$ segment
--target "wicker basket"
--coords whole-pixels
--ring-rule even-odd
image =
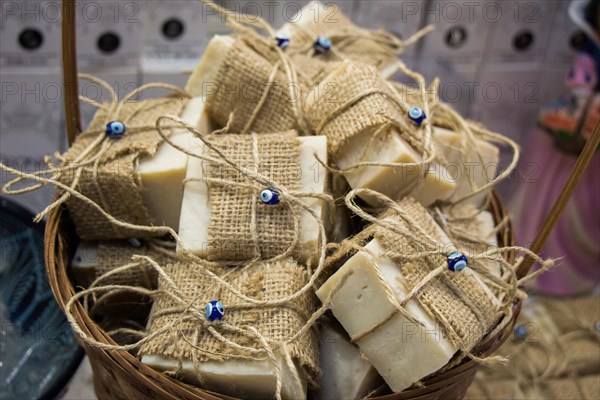
[[[125,351],[106,351],[81,343],[89,358],[94,372],[94,386],[99,399],[231,399],[230,397],[205,391],[167,376],[150,368],[133,355]],[[59,304],[63,309],[75,291],[69,275],[69,264],[78,241],[67,211],[63,209],[58,209],[49,215],[45,235],[45,259],[50,285]],[[478,365],[475,361],[465,360],[462,364],[423,382],[425,386],[417,389],[410,389],[399,393],[378,397],[380,399],[396,400],[407,399],[459,399],[464,397],[467,389],[472,382]],[[82,306],[78,304],[73,307],[73,315],[84,332],[98,341],[111,344],[116,344],[86,312]],[[476,349],[475,354],[489,355],[499,347],[510,335],[512,326],[520,308],[518,302],[514,307],[513,318],[503,332],[483,343]],[[498,197],[494,194],[489,210],[494,216],[496,222],[502,221],[507,214]],[[499,246],[509,246],[515,244],[510,223],[506,225],[498,235]],[[509,262],[514,261],[514,254],[509,253]]]
[[[232,399],[230,397],[206,391],[184,383],[152,369],[128,352],[119,350],[106,351],[81,343],[89,358],[94,374],[94,386],[99,399],[207,399]],[[69,264],[78,242],[73,226],[66,209],[60,208],[50,213],[46,226],[45,239],[45,261],[50,284],[58,303],[63,309],[75,292],[69,276]],[[73,142],[77,134],[81,132],[77,86],[77,71],[75,35],[75,0],[63,0],[63,65],[66,121],[69,143]],[[390,400],[413,399],[433,400],[440,399],[462,399],[474,378],[479,363],[465,358],[462,363],[438,375],[425,379],[422,387],[376,398]],[[552,229],[600,141],[600,128],[596,126],[593,137],[584,150],[569,180],[531,248],[533,252],[538,253]],[[72,311],[75,319],[85,333],[99,342],[110,344],[116,344],[97,323],[93,321],[80,304],[75,304]],[[510,336],[514,322],[520,310],[520,303],[515,303],[512,317],[502,332],[480,344],[473,352],[480,356],[490,355]],[[505,219],[506,211],[498,197],[494,193],[489,209],[497,223]],[[511,246],[515,244],[511,224],[507,223],[498,234],[498,246]],[[520,276],[526,275],[534,260],[527,257],[516,273]],[[515,254],[508,252],[505,256],[509,262],[514,263]]]

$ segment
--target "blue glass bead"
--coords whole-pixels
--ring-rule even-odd
[[[106,129],[106,135],[112,138],[120,138],[125,133],[126,129],[125,125],[122,122],[118,121],[112,121],[107,124]]]
[[[263,190],[260,192],[260,199],[264,204],[269,205],[275,205],[279,203],[280,201],[279,197],[279,193],[276,189],[272,188],[268,188]]]
[[[331,40],[327,38],[322,36],[318,36],[313,46],[316,51],[320,53],[327,53],[331,48],[332,44]]]
[[[598,321],[595,323],[595,327],[596,331],[600,332],[600,321]]]
[[[128,242],[132,247],[136,248],[140,248],[142,245],[141,241],[139,239],[135,238],[130,238],[129,237]]]
[[[468,261],[467,262],[467,258],[464,254],[460,253],[452,253],[447,257],[448,265],[448,269],[451,271],[455,272],[459,272],[463,270],[467,265]]]
[[[290,40],[288,37],[281,35],[277,35],[275,38],[277,46],[282,49],[286,49],[289,45],[290,44]]]
[[[514,335],[515,339],[521,341],[525,341],[526,338],[528,334],[527,326],[520,324],[516,326],[515,326],[513,330]]]
[[[418,107],[414,107],[409,110],[408,115],[411,121],[417,125],[419,127],[426,118],[426,116],[423,110]]]
[[[206,317],[211,321],[213,321],[217,319],[220,320],[223,318],[224,313],[224,309],[223,304],[216,300],[214,300],[207,303],[205,311]]]

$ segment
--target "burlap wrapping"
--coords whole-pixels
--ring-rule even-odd
[[[164,252],[152,249],[145,245],[138,247],[131,246],[128,242],[120,241],[101,242],[98,246],[97,257],[95,272],[96,279],[101,276],[116,268],[134,262],[131,257],[135,255],[147,256],[151,258],[160,265],[164,265],[168,262],[173,262],[176,258],[174,254],[170,256]],[[154,290],[157,286],[157,280],[158,274],[156,269],[152,268],[148,262],[142,260],[140,266],[111,275],[101,282],[105,285],[125,285],[142,287]]]
[[[276,205],[264,205],[259,199],[259,191],[265,188],[256,189],[232,185],[228,182],[252,183],[251,179],[228,166],[204,165],[203,175],[208,179],[210,210],[210,220],[208,228],[207,256],[209,260],[234,261],[248,260],[258,256],[262,259],[272,258],[285,252],[292,244],[297,233],[294,214],[299,217],[300,209],[288,202],[282,201]],[[238,165],[250,168],[275,181],[290,191],[300,190],[300,151],[299,142],[295,130],[283,133],[254,135],[242,135],[230,134],[214,136],[213,143],[229,160]],[[260,254],[254,252],[257,243]],[[253,213],[256,217],[253,226]],[[217,157],[210,151],[211,155]]]
[[[84,167],[79,184],[75,189],[101,206],[107,213],[120,220],[139,225],[151,225],[153,221],[142,201],[141,192],[143,188],[138,169],[139,159],[154,155],[162,139],[154,128],[137,132],[132,128],[154,126],[158,117],[167,114],[179,115],[187,103],[187,99],[168,97],[137,102],[125,103],[118,116],[108,116],[105,110],[99,110],[95,115],[86,132],[80,134],[74,144],[64,155],[65,163],[69,163],[76,159],[99,135],[103,135],[107,123],[112,119],[116,119],[124,123],[129,129],[122,138],[112,140],[109,148],[100,158],[97,168],[92,164]],[[72,195],[66,204],[73,219],[79,237],[84,240],[97,240],[135,237],[144,235],[137,230],[117,228],[97,211]],[[70,186],[75,173],[74,169],[62,175],[59,181]]]
[[[600,320],[600,298],[597,294],[570,299],[536,299],[536,301],[527,303],[517,322],[526,328],[527,334],[525,339],[514,336],[498,350],[498,354],[506,355],[509,359],[509,365],[484,369],[487,377],[495,380],[516,377],[523,379],[538,379],[542,376],[557,378],[572,375],[600,375],[600,332],[596,331],[595,323]]]
[[[264,57],[269,53],[262,52],[262,56],[256,49],[249,46],[245,41],[238,38],[230,48],[215,77],[215,84],[207,98],[206,109],[212,120],[219,126],[225,126],[233,112],[233,119],[229,129],[234,132],[242,132],[258,105],[264,92],[269,89],[268,97],[257,114],[249,132],[280,132],[297,128],[296,118],[292,108],[292,102],[298,102],[302,91],[300,87],[296,87],[297,96],[291,97],[289,92],[290,82],[280,66],[269,88],[269,78],[275,67],[274,58],[269,59]]]
[[[375,69],[365,65],[349,63],[343,64],[328,77],[327,83],[322,85],[316,90],[308,94],[304,114],[318,135],[327,135],[329,156],[335,163],[345,151],[344,147],[355,137],[361,134],[373,133],[383,125],[392,122],[400,126],[404,126],[402,110],[391,100],[391,91]],[[350,104],[350,99],[360,99]]]
[[[291,54],[290,58],[299,77],[304,84],[305,89],[303,93],[305,96],[308,92],[308,90],[319,84],[323,79],[342,64],[338,62],[325,62],[319,59],[302,54],[296,53],[298,54]]]
[[[313,59],[327,62],[343,60],[364,63],[379,68],[385,67],[396,61],[396,55],[388,46],[367,37],[359,31],[360,28],[353,24],[348,18],[338,11],[333,15],[329,12],[323,12],[315,18],[303,19],[302,24],[288,23],[291,52],[308,49],[313,56],[312,47],[318,36],[324,36],[331,40],[334,51],[323,54],[314,54]]]
[[[428,283],[416,297],[423,308],[440,326],[446,339],[466,350],[472,349],[491,328],[495,324],[496,308],[489,297],[477,281],[467,273],[453,272],[447,269],[436,278]],[[394,219],[416,237],[423,238],[416,228],[420,227],[437,241],[438,250],[447,246],[442,247],[442,241],[435,222],[427,210],[411,198],[406,198],[398,204],[413,222],[407,223],[396,215],[384,217]],[[439,254],[425,257],[417,261],[408,261],[400,257],[395,259],[403,273],[409,290],[415,287],[431,270],[447,265],[446,255]],[[426,250],[417,246],[411,238],[391,232],[383,227],[377,226],[375,230],[375,236],[385,249],[402,254],[412,254]]]
[[[491,381],[482,376],[477,378],[474,383],[470,386],[465,396],[465,400],[496,400],[503,399],[526,400],[594,400],[599,398],[600,394],[600,376],[596,375],[589,376],[547,380],[540,382],[535,382],[527,380],[509,380],[507,379]]]
[[[452,237],[457,249],[461,252],[472,254],[480,254],[491,250],[495,248],[490,234],[495,235],[497,234],[485,231],[481,221],[476,216],[478,210],[474,205],[463,203],[442,207],[442,211],[446,216],[450,216],[451,220],[447,222],[450,230],[452,230]],[[500,276],[500,262],[493,260],[475,260],[475,262],[485,267],[488,271]],[[490,290],[500,296],[500,288],[490,287]]]
[[[302,328],[316,308],[317,300],[310,291],[292,302],[283,306],[271,307],[254,306],[246,304],[243,308],[241,300],[203,274],[197,271],[193,264],[179,263],[167,265],[165,271],[172,280],[188,299],[194,299],[192,306],[203,313],[206,304],[216,298],[224,305],[225,313],[222,322],[242,328],[255,327],[271,346],[288,340]],[[190,360],[194,356],[200,362],[211,360],[232,360],[248,358],[251,354],[227,345],[223,342],[214,338],[204,327],[201,321],[195,320],[176,323],[178,330],[159,336],[145,344],[140,350],[140,355],[157,355],[178,360]],[[249,267],[230,268],[217,273],[235,288],[250,297],[261,300],[277,299],[293,294],[306,284],[310,276],[305,269],[290,258],[273,263],[259,263]],[[318,347],[315,329],[312,329],[287,346],[291,356],[296,359],[307,373],[310,383],[314,384],[319,373],[318,360]],[[164,294],[156,298],[149,331],[150,334],[181,317],[184,305],[175,302],[172,297]],[[258,349],[264,349],[256,337],[235,333],[220,327],[218,322],[209,324],[228,340],[246,346]],[[172,294],[173,290],[159,277],[159,289]],[[163,312],[180,308],[177,312]],[[189,343],[194,343],[198,348],[192,347]]]

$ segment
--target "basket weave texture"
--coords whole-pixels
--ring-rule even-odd
[[[184,383],[152,369],[128,352],[120,350],[106,351],[81,343],[88,356],[94,373],[94,386],[97,396],[101,399],[170,399],[193,400],[200,399],[211,400],[232,398],[207,391]],[[63,309],[75,291],[69,275],[69,263],[78,242],[73,226],[67,211],[61,207],[50,214],[46,225],[45,238],[45,262],[50,284],[58,303]],[[473,381],[478,365],[475,361],[465,360],[464,362],[436,376],[423,380],[424,387],[408,389],[398,393],[377,397],[382,400],[394,400],[417,399],[427,400],[448,399],[462,399]],[[73,315],[84,332],[102,343],[116,344],[90,317],[81,304],[73,306]],[[514,311],[512,319],[503,332],[477,346],[475,354],[488,355],[494,352],[510,335],[514,321],[520,309],[520,303],[514,305]],[[494,216],[496,222],[502,221],[507,213],[498,197],[494,195],[490,204],[490,211]],[[499,246],[512,246],[515,242],[510,222],[498,234]],[[514,260],[515,255],[511,253],[507,255],[509,263]]]

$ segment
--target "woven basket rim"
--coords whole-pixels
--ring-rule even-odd
[[[155,398],[156,394],[165,399],[200,399],[205,400],[236,399],[220,394],[211,392],[185,383],[155,370],[144,364],[135,356],[125,350],[104,350],[92,347],[79,340],[94,368],[95,360],[112,374],[120,374],[126,376],[135,381],[130,383],[151,393],[147,398]],[[75,293],[68,271],[71,253],[77,239],[73,229],[65,221],[68,217],[66,209],[58,208],[49,215],[45,232],[45,262],[50,285],[56,299],[63,312],[68,301]],[[475,360],[464,359],[462,363],[444,372],[423,381],[424,387],[409,389],[397,393],[371,398],[382,400],[424,399],[447,397],[456,386],[470,385],[478,364]],[[117,344],[87,314],[83,306],[78,303],[73,308],[72,313],[84,333],[104,344]],[[494,337],[485,339],[477,348],[476,354],[483,356],[490,355],[509,337],[515,320],[522,305],[518,302],[513,305],[513,315],[506,328]],[[506,217],[506,211],[498,195],[494,191],[488,208],[497,224]],[[499,246],[514,246],[514,236],[511,224],[509,220],[498,233]],[[513,252],[504,255],[510,263],[516,256]],[[103,392],[96,381],[96,392]],[[94,373],[103,373],[95,369]]]

